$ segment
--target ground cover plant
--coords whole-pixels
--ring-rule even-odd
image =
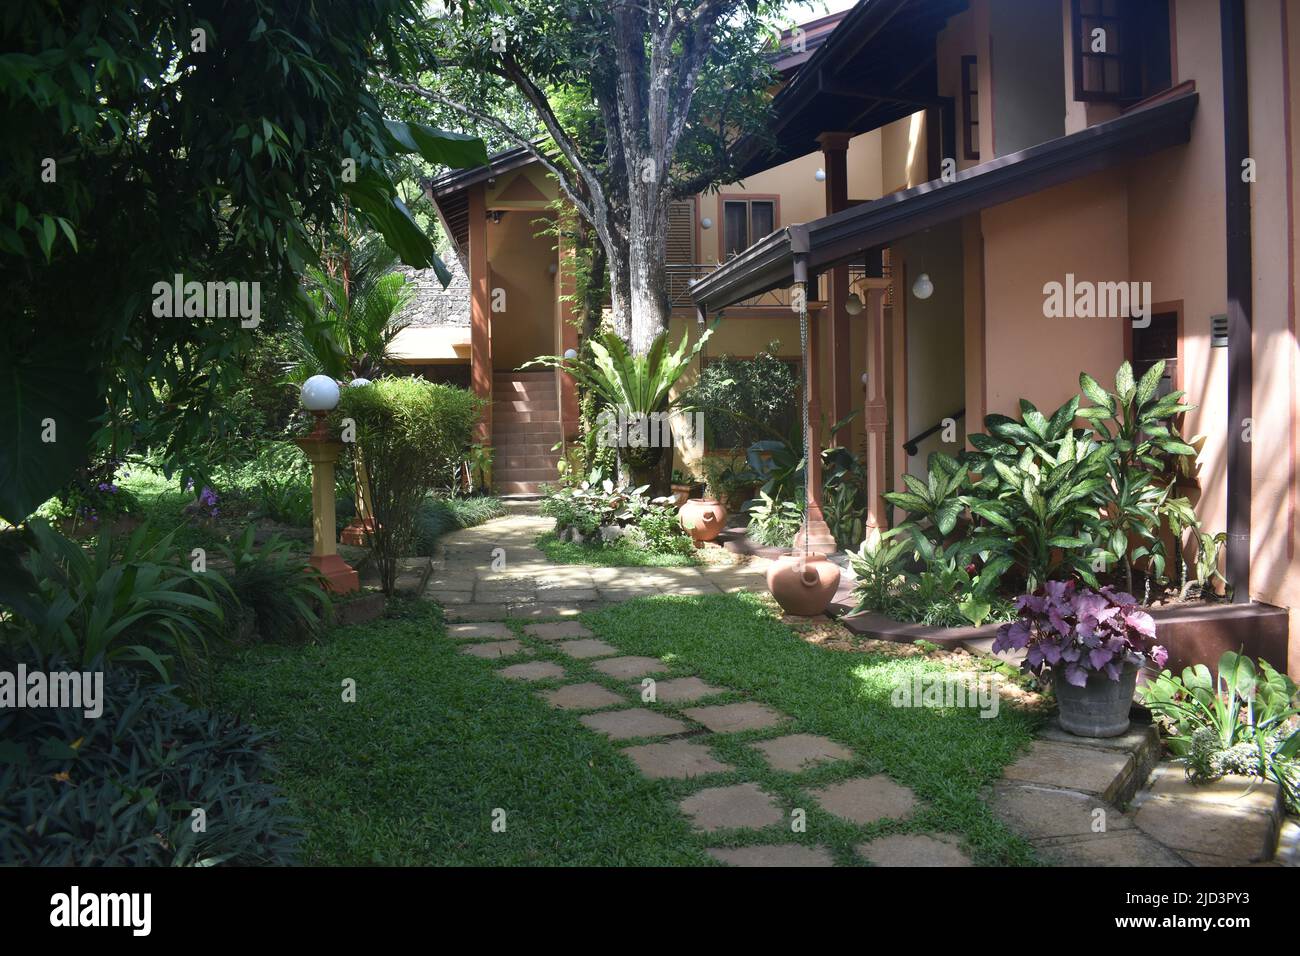
[[[428,498],[420,508],[415,517],[416,536],[413,553],[420,556],[430,556],[435,553],[437,542],[440,537],[453,531],[475,526],[505,514],[505,507],[499,498],[488,496],[441,495]]]
[[[610,566],[683,566],[696,563],[694,545],[682,527],[672,498],[648,497],[648,486],[621,487],[594,470],[586,481],[551,491],[540,504],[540,515],[555,519],[555,530],[539,537],[537,543],[550,560],[560,563],[586,563]]]

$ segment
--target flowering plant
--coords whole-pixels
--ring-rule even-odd
[[[1058,672],[1072,685],[1085,686],[1091,673],[1103,673],[1111,680],[1119,680],[1124,664],[1142,665],[1148,656],[1160,668],[1168,658],[1165,648],[1155,644],[1155,623],[1150,614],[1140,608],[1133,596],[1104,586],[1100,592],[1078,588],[1074,582],[1047,581],[1043,593],[1023,595],[1017,599],[1018,619],[1000,627],[993,645],[993,651],[1028,650],[1021,668],[1038,675],[1045,665]]]

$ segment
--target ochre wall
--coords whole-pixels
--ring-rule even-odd
[[[496,371],[511,370],[540,354],[553,354],[555,279],[547,267],[557,261],[553,238],[538,235],[540,212],[513,210],[504,213],[500,223],[488,222],[487,228],[490,275],[489,303],[498,288],[505,293],[505,311],[491,313],[493,366]]]

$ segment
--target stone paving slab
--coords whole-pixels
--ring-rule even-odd
[[[539,692],[541,696],[553,707],[568,710],[593,710],[625,703],[625,698],[593,682],[586,682],[566,685],[557,689]]]
[[[803,733],[774,738],[754,745],[764,756],[767,762],[773,769],[790,772],[797,772],[822,763],[852,759],[854,755],[852,751],[827,737],[812,734]]]
[[[491,639],[510,639],[515,636],[505,623],[497,622],[471,622],[467,623],[449,625],[447,629],[448,637],[454,640]]]
[[[689,729],[685,723],[645,708],[632,709],[591,714],[579,718],[582,723],[590,729],[603,733],[616,740],[644,737],[656,737],[684,733]]]
[[[612,655],[619,653],[618,648],[598,639],[591,638],[557,642],[553,646],[562,653],[577,659],[587,659]]]
[[[631,679],[644,676],[648,674],[665,672],[667,668],[663,662],[655,658],[640,656],[625,656],[597,661],[591,665],[596,669],[608,676],[620,679]]]
[[[682,812],[691,819],[696,828],[708,832],[728,829],[761,828],[783,822],[784,814],[773,798],[764,792],[754,782],[723,787],[706,788],[683,799],[679,805]]]
[[[545,680],[563,677],[565,673],[562,667],[552,662],[544,661],[532,661],[525,663],[516,664],[501,669],[496,672],[501,676],[510,679],[532,681]]]
[[[1156,840],[1138,830],[1130,828],[1098,834],[1034,843],[1035,849],[1044,862],[1055,866],[1092,867],[1187,867],[1187,862]]]
[[[654,681],[655,700],[662,703],[684,703],[727,692],[726,688],[715,687],[706,683],[696,676]]]
[[[557,588],[550,590],[537,590],[537,597],[538,601],[547,601],[567,604],[573,602],[594,602],[600,599],[600,595],[595,588]]]
[[[868,824],[883,819],[904,819],[911,813],[917,802],[913,792],[908,788],[900,786],[883,773],[864,778],[854,778],[811,791],[822,808],[833,815],[860,825]]]
[[[1068,744],[1045,740],[1035,740],[1026,753],[1004,771],[1004,779],[1026,783],[1096,794],[1106,801],[1113,800],[1135,765],[1131,754],[1121,751],[1107,751],[1089,746]]]
[[[453,591],[473,591],[475,583],[475,575],[471,572],[457,572],[455,573],[435,573],[426,584],[425,594],[433,596],[438,592]]]
[[[692,720],[702,724],[712,732],[727,733],[763,729],[778,725],[786,720],[784,715],[762,704],[755,702],[743,702],[739,703],[691,708],[684,709],[683,713]]]
[[[1201,865],[1240,865],[1271,859],[1275,847],[1280,819],[1277,784],[1265,781],[1252,781],[1248,778],[1226,777],[1214,783],[1195,785],[1185,780],[1182,768],[1171,763],[1158,767],[1151,789],[1138,797],[1134,821],[1142,831],[1189,859],[1195,857]]]
[[[533,623],[525,626],[524,631],[530,636],[546,641],[551,641],[572,638],[593,638],[594,634],[582,624],[576,621],[561,621],[563,622]]]
[[[634,588],[624,587],[609,588],[605,587],[599,587],[599,597],[603,600],[611,602],[622,602],[639,598],[657,596],[663,593],[659,589],[652,587],[638,587]]]
[[[437,591],[426,589],[423,598],[434,600],[446,607],[456,605],[469,605],[475,602],[471,591]]]
[[[574,617],[589,611],[601,609],[604,605],[595,602],[583,604],[566,604],[562,605],[538,603],[534,604],[524,603],[511,604],[509,617],[536,620],[559,618]]]
[[[972,867],[972,862],[959,848],[957,840],[949,835],[900,834],[883,837],[861,845],[857,849],[858,853],[874,865],[889,867]]]
[[[1104,822],[1107,832],[1132,829],[1134,825],[1131,819],[1096,796],[1075,791],[1029,785],[1001,784],[995,788],[995,796],[991,803],[997,816],[1014,831],[1019,833],[1031,842],[1065,838],[1079,838],[1091,836],[1099,819]],[[1096,810],[1103,810],[1105,815],[1097,815]]]
[[[465,604],[446,608],[446,617],[448,621],[457,622],[490,621],[502,621],[511,616],[506,605]]]
[[[670,778],[677,779],[687,779],[708,774],[730,771],[732,767],[714,758],[708,747],[685,740],[676,740],[665,742],[635,746],[623,749],[623,753],[633,760],[644,775],[652,779]]]
[[[505,640],[486,643],[472,644],[462,647],[459,652],[468,655],[488,659],[513,656],[521,654],[530,655],[534,653],[532,649],[527,647],[517,640]]]
[[[736,848],[712,848],[705,851],[712,857],[730,866],[745,867],[789,867],[793,868],[830,867],[834,865],[830,851],[823,847],[811,847],[798,844],[778,844]]]

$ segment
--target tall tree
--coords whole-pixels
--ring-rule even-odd
[[[670,311],[665,272],[670,202],[737,178],[737,143],[761,127],[775,77],[771,62],[778,4],[760,0],[614,0],[607,4],[522,0],[460,0],[451,14],[431,22],[427,34],[432,44],[424,65],[437,71],[438,87],[425,80],[389,75],[392,85],[455,109],[530,149],[555,176],[563,193],[595,230],[607,256],[615,331],[641,355],[667,325]],[[524,128],[491,110],[505,86],[517,91],[530,108],[534,125]]]

